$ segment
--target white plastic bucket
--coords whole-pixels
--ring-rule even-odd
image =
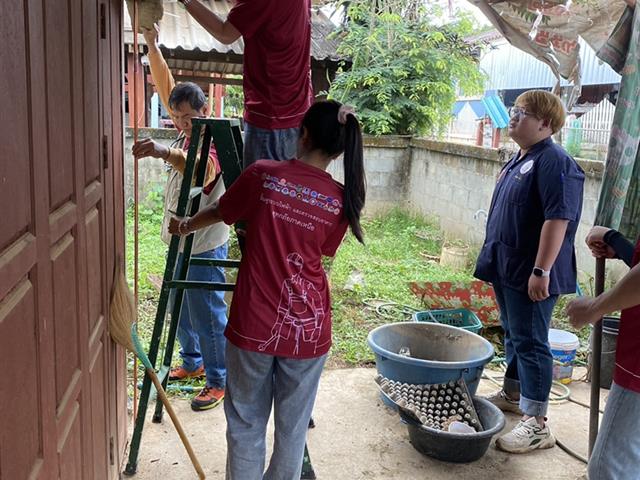
[[[553,371],[553,379],[565,384],[571,383],[573,368],[573,363],[575,359],[577,349],[580,345],[580,341],[576,335],[567,331],[556,329],[550,329],[548,338],[554,360]]]

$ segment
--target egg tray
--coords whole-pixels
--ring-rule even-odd
[[[478,432],[483,431],[483,427],[475,409],[471,395],[463,379],[436,384],[415,384],[393,381],[379,374],[374,378],[382,393],[394,404],[406,414],[424,426],[437,430],[446,431],[449,424],[454,421],[459,421],[473,428]]]

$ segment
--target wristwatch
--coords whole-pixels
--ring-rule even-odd
[[[545,270],[539,267],[534,267],[532,271],[533,275],[539,277],[549,277],[551,272],[550,270],[548,271]]]

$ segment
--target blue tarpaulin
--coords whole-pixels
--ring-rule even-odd
[[[482,100],[484,106],[488,116],[490,117],[495,128],[507,128],[509,121],[509,114],[502,100],[497,95],[493,94],[494,95],[485,95]]]
[[[460,100],[456,102],[453,107],[453,115],[457,116],[467,103],[471,107],[475,114],[477,119],[480,119],[489,116],[495,128],[503,128],[507,127],[509,121],[509,117],[507,109],[503,102],[497,94],[487,94],[480,100]]]
[[[477,119],[485,117],[486,112],[481,100],[477,99],[478,100],[462,100],[456,101],[453,107],[453,115],[457,117],[457,116],[467,103],[471,107],[475,114]]]

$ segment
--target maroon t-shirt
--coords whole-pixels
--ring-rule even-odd
[[[325,354],[331,346],[331,308],[328,282],[321,260],[322,256],[334,256],[349,225],[343,213],[343,187],[326,172],[297,160],[279,161],[261,160],[247,168],[220,199],[219,207],[224,223],[231,224],[244,219],[247,223],[247,236],[225,335],[236,347],[283,357],[310,358]]]
[[[310,70],[310,41],[311,35],[310,0],[238,0],[236,6],[229,12],[228,21],[241,33],[244,40],[243,82],[244,94],[244,119],[252,125],[266,129],[280,129],[298,127],[304,114],[313,101],[313,95]]]
[[[640,393],[640,305],[622,311],[616,350],[616,365],[614,373],[614,379],[615,383],[624,388]],[[637,265],[640,261],[640,239],[638,239],[635,249],[632,265]]]

